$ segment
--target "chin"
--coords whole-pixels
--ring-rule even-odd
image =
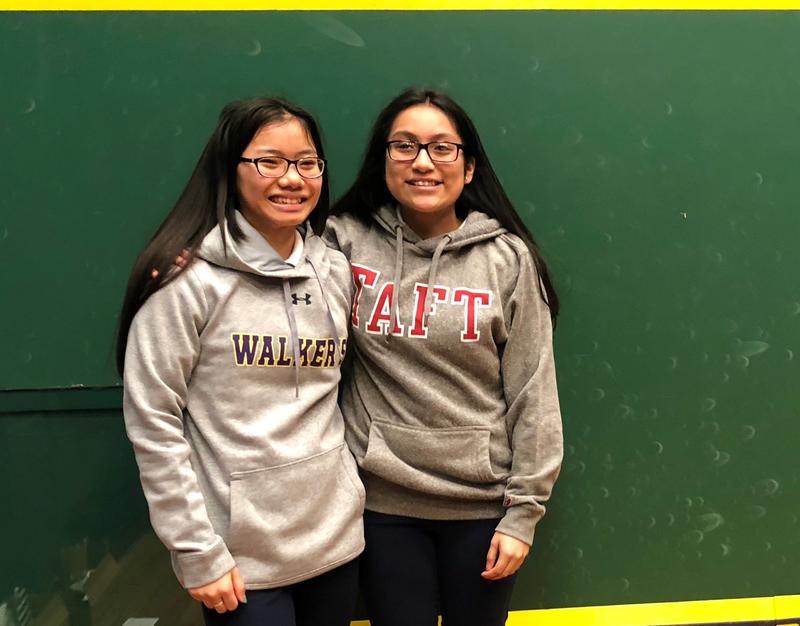
[[[304,224],[307,219],[308,219],[308,215],[304,215],[300,216],[297,216],[290,219],[283,220],[284,225],[288,227],[289,226],[295,227]]]
[[[264,216],[259,220],[259,224],[255,227],[260,230],[264,228],[269,230],[274,229],[282,229],[295,228],[304,223],[306,219],[306,215],[300,215],[292,216],[283,214],[279,215],[270,214],[272,215]]]
[[[409,203],[405,205],[409,211],[428,215],[447,212],[447,207],[443,206],[440,203],[434,204]]]

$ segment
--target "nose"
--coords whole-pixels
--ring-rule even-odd
[[[426,147],[421,147],[413,163],[413,168],[419,170],[428,171],[434,168],[433,162],[431,159]]]
[[[303,185],[303,179],[298,172],[296,163],[293,163],[288,166],[286,173],[279,179],[279,183],[283,186],[292,187],[297,187]]]

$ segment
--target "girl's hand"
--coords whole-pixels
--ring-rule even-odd
[[[486,580],[498,580],[514,574],[521,566],[529,552],[530,546],[522,541],[495,531],[487,555],[486,568],[480,575]]]
[[[192,257],[192,252],[187,249],[183,249],[179,256],[177,256],[174,262],[175,265],[181,268],[185,268],[189,263]],[[159,276],[159,271],[154,268],[151,272],[151,278],[155,280]]]
[[[190,595],[196,600],[202,603],[209,609],[222,613],[235,610],[240,602],[246,604],[245,587],[237,567],[235,567],[216,581],[200,587],[189,589]]]

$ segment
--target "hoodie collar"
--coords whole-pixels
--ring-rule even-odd
[[[225,245],[223,247],[222,228],[218,225],[205,236],[197,252],[197,256],[215,265],[257,275],[281,278],[306,278],[314,276],[314,272],[307,261],[316,262],[319,268],[324,256],[324,243],[313,235],[309,224],[304,227],[305,234],[302,252],[296,266],[287,263],[243,216],[236,212],[235,219],[245,235],[239,243],[233,240],[226,221],[223,225],[225,232]]]
[[[283,269],[287,266],[295,267],[301,261],[303,250],[303,240],[298,231],[295,230],[295,240],[290,257],[284,260],[275,250],[264,237],[244,216],[240,211],[235,211],[235,222],[245,236],[241,241],[237,242],[237,250],[242,260],[254,268],[267,273],[274,269]]]
[[[499,221],[479,211],[473,211],[469,213],[460,228],[440,236],[427,239],[423,239],[404,223],[396,206],[392,205],[384,205],[372,214],[372,219],[395,238],[398,226],[402,232],[402,241],[427,256],[433,256],[444,237],[448,239],[441,251],[448,251],[471,245],[478,242],[494,238],[507,232],[506,228],[501,225]]]

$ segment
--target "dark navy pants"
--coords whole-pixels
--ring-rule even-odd
[[[203,606],[203,614],[206,626],[349,626],[356,602],[358,587],[358,559],[323,574],[289,586],[274,589],[246,591],[247,603],[241,605],[234,611],[220,614]]]
[[[488,581],[479,576],[484,569],[489,546],[499,519],[457,521],[425,520],[365,511],[366,548],[361,560],[361,584],[372,626],[437,626],[437,613],[442,615],[442,626],[501,626],[505,624],[516,575],[496,581]]]

